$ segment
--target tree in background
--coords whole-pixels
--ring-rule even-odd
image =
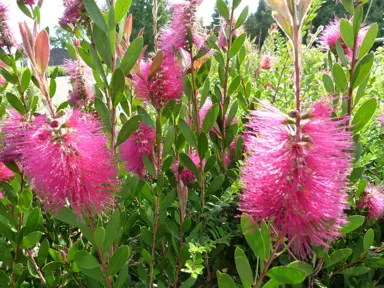
[[[212,22],[211,23],[208,27],[210,29],[220,25],[220,15],[218,10],[216,6],[215,5],[214,11],[211,17],[212,18]],[[224,0],[224,1],[228,6],[228,0]]]
[[[271,25],[274,21],[271,15],[271,9],[266,5],[265,0],[259,0],[259,5],[256,12],[251,14],[250,15],[245,23],[245,28],[248,34],[250,35],[251,39],[257,38],[261,35],[260,41],[261,45],[263,43],[265,38],[268,34],[268,30]],[[260,40],[258,38],[257,43]]]
[[[66,43],[72,43],[73,39],[73,34],[61,28],[60,26],[56,25],[54,28],[54,33],[51,33],[50,41],[51,45],[53,48],[57,48],[66,49]]]
[[[315,31],[320,25],[326,26],[329,22],[329,20],[334,18],[334,16],[341,18],[345,16],[345,10],[341,4],[337,4],[333,1],[325,1],[321,9],[318,9],[317,16],[312,23]],[[364,5],[364,13],[369,13],[366,22],[371,23],[376,22],[379,27],[383,27],[384,23],[384,1],[380,0],[371,0],[370,3],[371,6],[369,10],[368,5]],[[378,37],[384,37],[384,29],[379,29]]]
[[[153,4],[153,0],[142,0],[140,1],[133,1],[129,12],[133,15],[133,22],[132,35],[136,36],[143,27],[144,29],[144,44],[148,46],[148,51],[154,51],[153,26],[152,14]],[[167,9],[166,1],[162,0],[158,0],[158,31],[167,23],[170,17]]]

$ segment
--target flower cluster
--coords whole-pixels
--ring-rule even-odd
[[[137,174],[141,177],[145,176],[145,169],[143,159],[145,155],[150,158],[148,159],[153,159],[153,146],[155,142],[156,134],[155,129],[148,127],[146,124],[142,123],[137,131],[132,134],[121,146],[121,159],[126,162],[126,169],[131,172]]]
[[[381,187],[372,185],[368,185],[365,191],[365,195],[362,201],[361,200],[358,204],[359,207],[367,210],[368,212],[368,216],[373,219],[378,219],[384,217],[384,195],[383,191]]]
[[[90,116],[75,110],[61,126],[58,120],[54,120],[50,123],[45,123],[36,130],[27,131],[20,150],[22,155],[23,172],[30,178],[38,193],[43,199],[45,206],[48,210],[59,211],[64,205],[67,199],[80,218],[83,213],[95,213],[102,214],[104,210],[113,207],[113,196],[112,192],[116,190],[117,176],[111,154],[107,147],[107,139],[101,131],[100,124]]]
[[[91,69],[80,59],[75,60],[65,60],[65,70],[70,76],[70,81],[73,89],[69,96],[69,103],[73,106],[77,107],[80,106],[85,105],[90,101],[94,100],[94,92],[92,86],[92,78],[93,78]]]
[[[197,18],[197,9],[203,0],[185,0],[184,3],[172,5],[172,20],[169,26],[162,31],[160,39],[160,45],[166,58],[174,55],[173,49],[180,51],[180,49],[188,50],[188,45],[193,43],[197,48],[198,50],[202,48],[207,38]],[[191,30],[192,39],[192,43],[189,43],[188,38],[188,30]]]
[[[346,207],[346,188],[351,156],[349,152],[352,148],[350,140],[350,133],[345,129],[346,119],[332,119],[330,107],[322,101],[314,104],[308,114],[302,116],[301,124],[299,128],[294,124],[296,121],[272,107],[265,104],[261,110],[252,112],[252,117],[248,126],[250,131],[246,141],[246,145],[250,156],[246,159],[242,172],[241,180],[245,193],[241,196],[240,209],[251,216],[257,221],[265,219],[272,221],[276,229],[285,235],[294,242],[294,252],[304,258],[311,250],[311,244],[327,246],[326,242],[334,239],[339,235],[337,231],[345,221],[345,216],[343,211]]]
[[[6,181],[10,180],[13,176],[13,172],[8,168],[3,164],[5,163],[0,162],[0,182],[5,181]]]
[[[180,163],[176,162],[172,165],[172,169],[177,177],[178,182],[182,182],[184,186],[186,186],[191,183],[195,181],[196,179],[195,175],[188,169],[186,168],[182,168],[182,169],[179,173],[179,164]],[[199,155],[196,153],[190,153],[189,156],[193,163],[194,163],[198,170],[201,168]]]
[[[159,69],[153,76],[149,78],[150,69],[152,65],[152,61],[149,62],[145,61],[141,61],[140,70],[140,75],[136,74],[133,75],[133,80],[136,90],[137,96],[147,102],[151,103],[158,110],[171,99],[179,99],[182,95],[183,87],[182,68],[175,57],[171,56],[164,59]]]
[[[269,54],[264,54],[262,57],[260,64],[260,67],[265,70],[270,70],[272,68],[273,64],[273,60],[272,56],[268,55]]]
[[[341,20],[336,16],[325,28],[320,37],[320,43],[323,48],[332,52],[336,54],[336,48],[337,40],[339,40],[344,51],[344,54],[350,58],[354,55],[352,50],[344,41],[341,34],[340,29],[340,24]],[[369,26],[365,26],[359,31],[356,42],[358,48],[361,44],[368,30]]]
[[[7,16],[8,11],[6,6],[2,2],[2,0],[0,0],[0,47],[6,47],[9,49],[14,46],[16,45],[15,40],[12,32],[8,24],[8,14]]]
[[[71,24],[75,26],[81,16],[85,11],[85,7],[81,0],[63,0],[64,8],[65,6],[64,15],[59,19],[59,24],[63,26],[67,26]]]

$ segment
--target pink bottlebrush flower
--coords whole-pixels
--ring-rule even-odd
[[[13,34],[12,30],[10,28],[8,22],[8,10],[6,6],[2,2],[2,0],[0,0],[0,47],[7,47],[8,49],[15,46],[16,44]]]
[[[160,45],[165,57],[169,57],[174,55],[173,49],[179,50],[182,49],[186,50],[188,43],[188,30],[191,30],[193,44],[200,50],[203,46],[207,38],[203,29],[197,18],[197,7],[201,4],[202,0],[186,0],[180,4],[174,4],[172,7],[172,22],[162,31],[160,39]]]
[[[34,6],[36,2],[36,0],[22,0],[22,1],[25,5]]]
[[[180,172],[178,172],[179,167],[179,163],[175,162],[172,166],[172,170],[173,170],[176,175],[177,173],[178,182],[180,182],[180,181],[186,186],[196,180],[195,176],[189,169],[185,168]],[[196,153],[190,153],[189,156],[193,163],[194,163],[198,170],[201,168],[199,155]],[[203,160],[203,164],[204,166],[204,162]]]
[[[76,25],[79,20],[81,16],[85,11],[85,7],[81,0],[63,0],[63,3],[65,8],[63,17],[60,18],[59,23],[60,25],[65,26],[72,24],[72,25]]]
[[[93,78],[92,74],[92,70],[80,59],[76,60],[70,60],[66,59],[64,63],[65,68],[65,72],[70,75],[70,81],[73,89],[71,94],[69,96],[69,101],[71,105],[77,107],[81,106],[86,105],[91,101],[93,101],[95,96],[92,86]]]
[[[11,179],[14,175],[12,171],[8,168],[5,166],[3,162],[0,162],[0,182],[5,181],[7,181]]]
[[[346,119],[336,120],[331,118],[331,109],[323,102],[314,104],[310,112],[310,117],[306,120],[302,120],[302,126],[300,134],[296,138],[295,125],[289,121],[287,116],[274,108],[266,107],[258,111],[251,112],[252,117],[248,126],[251,131],[245,143],[250,155],[245,161],[242,171],[241,181],[244,189],[240,204],[240,210],[248,214],[257,222],[267,219],[272,221],[277,230],[293,241],[293,247],[296,254],[303,258],[311,251],[311,244],[327,246],[327,242],[333,240],[340,235],[338,231],[346,220],[343,210],[347,207],[347,199],[346,189],[348,185],[347,179],[350,168],[351,155],[348,151],[352,150],[351,135],[345,127]]]
[[[0,161],[4,162],[8,162],[20,160],[21,156],[21,148],[27,136],[30,132],[35,131],[42,125],[44,124],[46,120],[45,116],[37,116],[30,122],[25,121],[24,117],[20,114],[14,110],[9,111],[9,117],[1,120],[1,131],[4,135],[1,140],[2,144],[2,147],[0,151]]]
[[[369,218],[374,219],[378,219],[384,217],[384,194],[382,188],[378,186],[371,185],[367,185],[364,199],[359,203],[358,204],[359,207],[367,210]]]
[[[112,156],[107,147],[107,137],[102,133],[100,124],[90,116],[77,110],[57,129],[52,127],[60,126],[45,124],[36,131],[31,131],[25,140],[21,149],[23,157],[24,172],[30,177],[32,183],[44,202],[46,209],[51,210],[57,213],[68,201],[79,217],[82,217],[82,213],[96,213],[100,215],[107,209],[113,207],[113,192],[117,187],[117,170],[114,166]]]
[[[353,53],[352,49],[348,47],[342,38],[340,30],[340,19],[336,16],[325,28],[320,37],[320,43],[323,49],[333,51],[331,52],[336,53],[336,46],[337,40],[340,40],[342,48],[343,48],[345,55],[351,58]],[[357,41],[357,48],[361,45],[364,38],[370,26],[366,26],[361,28],[358,34]]]
[[[262,57],[260,64],[260,67],[265,70],[270,70],[272,68],[273,64],[273,60],[272,56],[268,55],[269,54],[264,54]]]
[[[155,129],[149,127],[143,123],[139,126],[139,130],[133,133],[121,146],[121,159],[126,162],[125,168],[129,171],[135,173],[142,177],[144,176],[145,169],[143,159],[144,155],[146,155],[153,160],[153,155],[152,150],[156,140],[156,133]]]
[[[179,64],[174,56],[164,58],[160,68],[151,79],[148,79],[150,68],[152,63],[150,62],[141,61],[140,70],[141,75],[133,74],[133,82],[135,86],[137,95],[140,98],[150,103],[158,110],[171,99],[178,99],[182,96],[183,88],[182,68]]]

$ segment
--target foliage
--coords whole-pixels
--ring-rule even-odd
[[[378,35],[375,27],[364,36],[359,50],[355,40],[366,23],[364,19],[371,2],[373,11],[379,1],[344,1],[336,7],[352,22],[344,20],[336,47],[327,51],[315,47],[319,37],[310,26],[319,18],[331,19],[328,2],[314,1],[306,17],[298,18],[296,28],[283,17],[275,17],[282,30],[271,28],[270,10],[276,11],[275,1],[260,2],[259,9],[244,25],[249,34],[243,32],[241,18],[235,22],[232,16],[240,1],[217,0],[214,14],[220,17],[226,35],[204,30],[195,20],[187,4],[178,17],[191,20],[168,26],[176,42],[182,38],[182,45],[169,49],[153,31],[153,24],[160,30],[169,19],[162,0],[154,22],[152,17],[153,1],[111,1],[102,12],[93,0],[84,0],[77,11],[85,11],[67,43],[74,64],[67,68],[72,84],[67,100],[55,107],[56,78],[65,72],[59,68],[48,68],[49,48],[59,39],[50,38],[45,30],[33,32],[25,23],[20,25],[24,51],[3,46],[0,50],[1,67],[0,108],[1,137],[0,164],[0,287],[11,287],[299,287],[380,287],[383,275],[384,246],[383,219],[373,219],[363,204],[370,186],[381,187],[384,178],[383,124],[378,121],[384,103],[383,92],[384,48],[371,49]],[[335,241],[312,246],[305,258],[293,249],[294,237],[277,229],[273,218],[255,219],[239,211],[239,202],[244,194],[243,166],[252,150],[248,143],[252,111],[261,110],[261,103],[270,103],[287,115],[286,121],[299,130],[297,104],[298,97],[303,108],[320,100],[332,104],[334,120],[346,119],[351,124],[342,131],[351,131],[352,152],[353,160],[346,192],[348,204],[344,212],[347,218]],[[20,0],[18,6],[29,17],[38,20],[41,4],[24,5]],[[39,175],[31,175],[25,163],[36,149],[42,154],[35,155],[35,165],[44,168]],[[283,14],[298,17],[296,4],[311,2],[288,0],[291,10],[282,7]],[[255,47],[254,37],[261,30],[265,39],[260,47]],[[263,55],[268,55],[272,61],[271,68],[261,65]],[[18,69],[16,62],[28,59],[28,68]],[[52,147],[59,147],[60,157],[50,154]],[[353,59],[346,57],[343,49],[348,45]],[[307,41],[301,42],[298,36],[307,31]],[[100,183],[111,174],[116,174],[110,182]],[[183,90],[175,97],[174,89],[180,85]],[[45,194],[46,187],[61,188]],[[159,39],[159,49],[155,50],[154,37]],[[303,122],[314,115],[304,114]],[[143,38],[138,32],[145,27]]]

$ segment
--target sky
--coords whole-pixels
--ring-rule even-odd
[[[62,0],[45,0],[41,12],[41,28],[48,26],[52,28],[58,23],[58,19],[62,16],[64,8],[63,7]],[[3,3],[7,4],[10,11],[10,15],[9,24],[13,28],[15,32],[18,32],[18,22],[30,19],[22,13],[18,8],[15,0],[3,0]],[[214,10],[216,0],[203,0],[199,10],[199,14],[203,19],[206,25],[212,22],[211,16]],[[236,9],[238,15],[245,6],[249,6],[250,13],[256,11],[258,4],[258,0],[242,0],[241,5]],[[168,0],[170,4],[178,3],[184,0]],[[20,39],[19,33],[15,33],[16,37]],[[135,1],[141,1],[139,0],[132,0]]]

